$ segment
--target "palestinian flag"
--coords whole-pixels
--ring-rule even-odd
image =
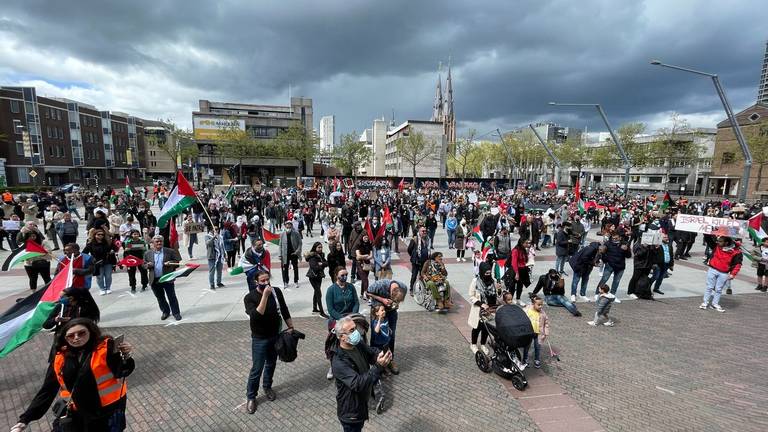
[[[47,285],[14,305],[0,316],[0,358],[4,357],[29,340],[42,329],[43,324],[54,310],[63,290],[71,285],[73,276],[71,264],[68,263]]]
[[[264,241],[280,246],[280,235],[273,233],[265,228],[262,228],[262,230]]]
[[[184,209],[189,207],[197,201],[197,197],[192,187],[183,175],[181,171],[177,171],[176,181],[171,191],[169,196],[162,209],[157,223],[159,228],[165,228],[172,217],[179,215]]]
[[[482,260],[485,261],[487,257],[488,253],[493,251],[493,247],[490,245],[485,245],[485,247],[483,247],[481,254]]]
[[[746,250],[742,249],[741,251],[742,255],[748,259],[753,262],[756,261],[760,261],[756,257]]]
[[[7,271],[20,262],[49,254],[42,246],[28,239],[24,248],[19,248],[12,252],[6,259],[2,266],[1,271]]]
[[[238,266],[229,269],[228,272],[229,275],[233,276],[237,275],[242,274],[246,271],[245,270],[243,266]]]
[[[130,180],[128,176],[126,174],[125,180],[124,194],[128,196],[131,197],[133,196],[133,190],[130,184]]]
[[[484,238],[479,226],[475,226],[477,227],[474,227],[472,232],[472,236],[478,244],[483,245],[484,243]]]
[[[112,204],[114,204],[118,197],[118,196],[115,190],[113,188],[110,195],[109,202]]]
[[[662,212],[672,205],[672,201],[669,192],[665,192],[662,202],[659,207],[659,211],[663,211]]]
[[[384,211],[383,219],[382,220],[383,224],[382,225],[386,228],[393,228],[394,224],[393,219],[392,217],[388,206],[385,206]]]
[[[137,267],[143,264],[144,261],[140,258],[131,255],[127,255],[121,260],[117,262],[117,265],[127,267]]]
[[[181,277],[185,277],[190,274],[200,266],[199,264],[193,264],[189,263],[175,271],[162,275],[158,281],[161,283],[173,281],[177,278]]]
[[[404,178],[402,178],[398,185],[398,192],[402,193],[404,188]]]
[[[757,243],[761,242],[763,238],[768,237],[768,218],[765,217],[764,213],[768,208],[768,207],[764,207],[762,212],[760,212],[750,218],[748,222],[748,230],[751,238]]]
[[[493,273],[494,271],[494,278],[498,280],[502,279],[505,273],[505,271],[506,259],[498,259],[494,264]]]
[[[230,186],[225,195],[225,199],[230,206],[232,205],[232,201],[234,197],[235,193],[235,191],[234,182],[230,182]]]
[[[575,199],[578,207],[578,211],[580,214],[584,214],[586,210],[584,201],[582,200],[580,187],[581,187],[580,183],[580,179],[577,179],[575,186]]]

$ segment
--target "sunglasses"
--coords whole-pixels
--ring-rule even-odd
[[[68,340],[73,340],[81,338],[83,338],[88,335],[88,330],[82,330],[77,332],[67,333],[64,337]]]

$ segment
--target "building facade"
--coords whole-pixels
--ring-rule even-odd
[[[144,123],[145,143],[144,160],[146,160],[146,169],[147,175],[155,179],[162,178],[172,178],[177,168],[177,162],[161,147],[171,148],[175,146],[174,137],[161,121],[145,120]]]
[[[192,113],[194,133],[194,137],[199,149],[199,163],[203,168],[203,180],[216,183],[224,180],[225,170],[235,165],[239,161],[222,157],[217,151],[215,142],[221,130],[232,127],[247,131],[251,136],[267,146],[274,142],[280,132],[285,131],[293,126],[300,126],[311,133],[313,129],[313,117],[312,98],[292,97],[288,106],[257,105],[251,104],[216,102],[205,100],[199,100],[199,110]],[[251,184],[258,180],[265,184],[278,180],[283,184],[295,182],[296,177],[313,175],[313,158],[309,157],[305,160],[277,157],[261,158],[255,157],[243,160],[243,182]]]
[[[66,99],[37,96],[35,87],[0,87],[0,135],[4,136],[5,143],[0,145],[0,171],[4,171],[6,185],[12,186],[54,186],[70,183],[79,183],[85,186],[123,183],[126,175],[136,179],[144,179],[147,160],[143,156],[145,145],[143,120],[125,113],[105,111],[84,103]]]
[[[408,177],[413,177],[413,166],[403,158],[397,148],[397,141],[406,140],[412,134],[421,133],[429,144],[430,154],[416,166],[416,177],[444,177],[446,174],[448,142],[442,122],[409,120],[387,132],[385,155],[385,176]]]
[[[364,144],[367,149],[371,150],[371,154],[373,154],[373,130],[369,128],[365,129],[358,139],[359,142]],[[373,176],[374,169],[373,164],[374,157],[372,156],[368,164],[366,164],[358,169],[358,175],[363,176]]]
[[[716,195],[733,197],[738,196],[744,169],[744,160],[741,149],[737,141],[729,120],[725,119],[717,125],[717,132],[709,191],[711,195]],[[768,104],[757,103],[735,115],[738,123],[746,140],[749,142],[755,139],[768,139]],[[760,169],[760,160],[765,160],[765,155],[756,154],[752,151],[754,160],[749,180],[747,199],[768,199],[768,169]]]
[[[320,129],[319,133],[320,145],[320,151],[331,154],[335,144],[335,116],[323,116],[320,120]]]
[[[766,48],[763,61],[758,89],[758,97],[757,102],[768,106],[768,42],[766,42]]]

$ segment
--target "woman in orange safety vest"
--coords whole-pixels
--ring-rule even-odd
[[[66,323],[57,334],[55,343],[56,353],[53,361],[49,367],[42,386],[28,408],[19,418],[19,422],[11,428],[11,432],[21,432],[26,430],[29,423],[44,416],[57,394],[68,404],[62,416],[66,415],[66,420],[55,419],[53,430],[64,430],[98,432],[119,432],[126,428],[125,412],[127,387],[125,379],[135,369],[135,363],[131,356],[132,348],[130,344],[122,342],[115,346],[115,340],[107,335],[102,335],[100,329],[92,320],[85,318],[76,318]]]

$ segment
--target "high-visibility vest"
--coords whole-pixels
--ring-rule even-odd
[[[7,193],[3,193],[2,198],[4,202],[9,202],[13,201],[13,195],[9,192],[5,192]]]
[[[124,381],[116,379],[113,374],[107,363],[108,349],[108,340],[104,339],[97,345],[92,354],[90,364],[91,370],[97,385],[101,406],[104,407],[116,402],[126,395],[127,388]],[[54,361],[54,371],[60,386],[60,397],[66,399],[71,397],[70,390],[66,388],[66,385],[63,378],[63,369],[65,358],[63,352],[57,352]]]

